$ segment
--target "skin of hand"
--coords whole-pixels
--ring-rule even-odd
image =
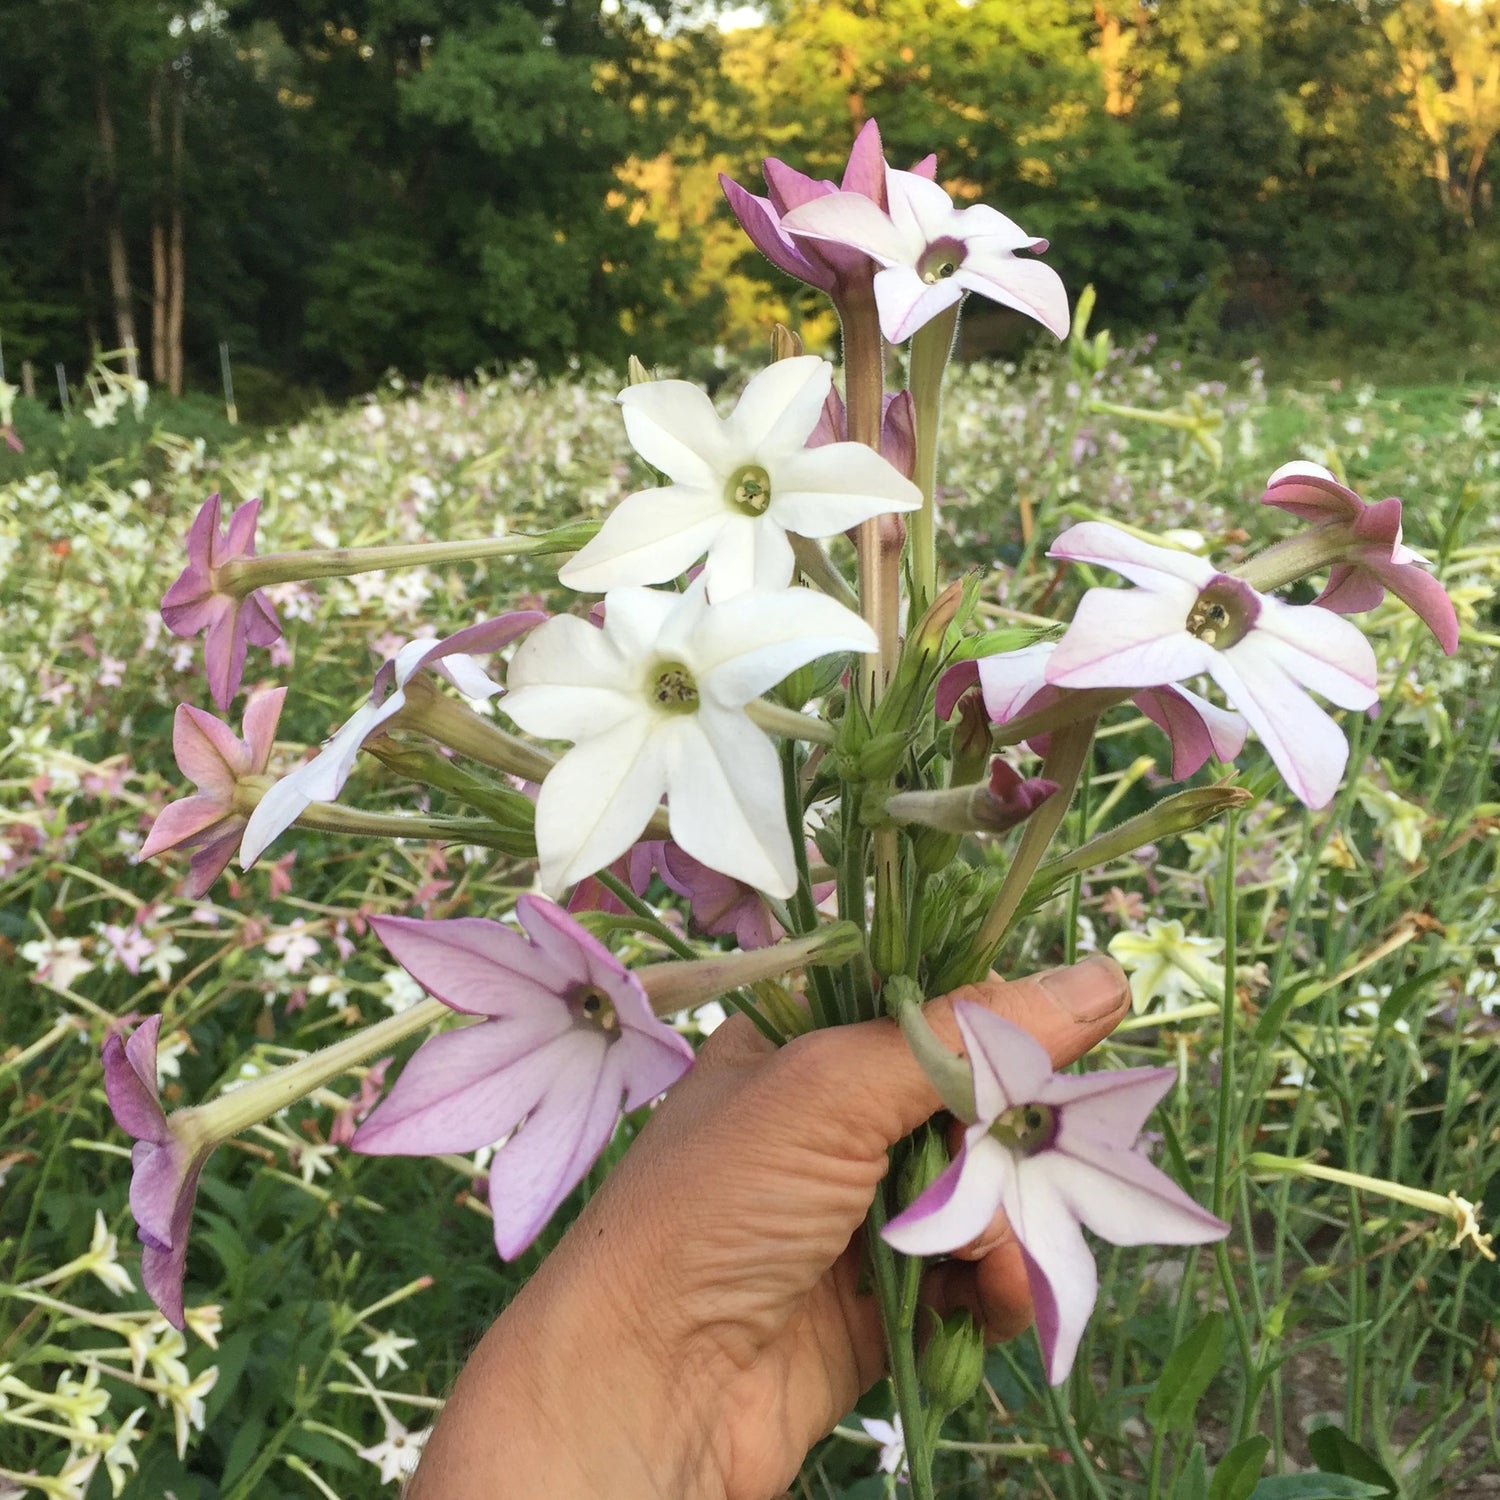
[[[408,1500],[768,1500],[792,1482],[807,1452],[885,1371],[885,1353],[876,1300],[858,1293],[861,1225],[888,1164],[887,1149],[939,1110],[939,1101],[893,1022],[883,1020],[817,1031],[775,1049],[742,1017],[722,1025],[537,1273],[486,1334],[460,1376],[407,1493]],[[955,992],[1030,1030],[1059,1066],[1075,1061],[1112,1030],[1129,1010],[1128,982],[1111,959],[1101,956],[1013,983],[993,979]],[[978,1242],[926,1271],[922,1297],[939,1315],[967,1307],[994,1340],[1014,1336],[1030,1325],[1031,1306],[1019,1247],[1000,1218]],[[960,1052],[949,996],[925,1008],[936,1034]]]

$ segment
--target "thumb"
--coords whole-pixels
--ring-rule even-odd
[[[879,1156],[943,1106],[893,1020],[880,1020],[816,1031],[795,1039],[777,1054],[773,1067],[793,1073],[806,1133],[828,1138],[819,1142],[825,1149],[866,1158]],[[956,998],[976,1003],[1024,1029],[1046,1048],[1055,1068],[1074,1062],[1109,1034],[1129,1010],[1130,992],[1125,974],[1112,959],[1098,954],[1078,964],[1011,981],[994,977],[928,1003],[923,1012],[939,1038],[960,1055],[963,1050],[950,1002]]]

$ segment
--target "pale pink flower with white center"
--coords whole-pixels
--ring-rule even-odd
[[[874,288],[883,334],[897,344],[971,291],[1036,319],[1061,339],[1068,334],[1070,323],[1066,292],[1056,271],[1041,261],[1017,258],[1017,250],[1045,251],[1048,242],[1028,234],[1006,216],[984,204],[958,209],[945,191],[926,176],[886,168],[888,212],[863,194],[840,192],[814,198],[782,216],[781,227],[796,238],[848,246],[868,254],[884,268],[875,275]]]
[[[975,1241],[1002,1209],[1023,1252],[1049,1383],[1066,1379],[1097,1296],[1099,1275],[1081,1227],[1116,1245],[1207,1243],[1224,1237],[1230,1227],[1200,1207],[1135,1147],[1146,1117],[1177,1080],[1175,1068],[1139,1068],[1083,1075],[1055,1074],[1045,1049],[1024,1030],[974,1003],[958,1000],[953,1009],[973,1076],[976,1115],[953,1162],[911,1205],[887,1224],[882,1236],[905,1255],[943,1255]]]
[[[1207,673],[1255,729],[1292,791],[1311,808],[1323,807],[1333,798],[1347,762],[1348,746],[1340,727],[1309,697],[1308,688],[1349,709],[1366,709],[1377,701],[1374,653],[1359,629],[1324,608],[1289,605],[1217,570],[1207,559],[1147,543],[1107,524],[1088,522],[1068,528],[1048,554],[1117,570],[1138,586],[1130,590],[1092,588],[1084,596],[1045,670],[1049,684],[1079,688],[1138,688],[1167,685]]]
[[[1388,589],[1416,613],[1433,632],[1446,654],[1453,655],[1459,642],[1456,609],[1426,560],[1404,544],[1402,537],[1402,501],[1395,496],[1369,504],[1324,466],[1296,460],[1277,469],[1269,479],[1261,501],[1325,528],[1342,525],[1350,535],[1347,555],[1331,566],[1327,585],[1314,602],[1339,614],[1361,613],[1378,606]]]
[[[525,935],[498,922],[472,918],[434,920],[373,916],[370,923],[395,958],[435,997],[456,1010],[482,1017],[481,1023],[434,1036],[417,1050],[386,1097],[354,1134],[353,1148],[371,1154],[466,1153],[504,1140],[488,1167],[496,1249],[511,1260],[528,1246],[609,1142],[622,1109],[637,1109],[670,1087],[693,1064],[693,1050],[681,1036],[655,1018],[641,981],[557,905],[525,894],[515,908]]]
[[[69,989],[77,979],[94,969],[94,963],[84,956],[81,939],[71,937],[57,937],[49,934],[43,939],[30,941],[21,945],[19,949],[20,956],[33,966],[33,977],[36,982],[47,984],[60,989]]]
[[[673,483],[628,495],[606,520],[598,534],[560,570],[559,579],[570,588],[588,592],[670,581],[706,555],[704,574],[709,595],[717,602],[752,589],[773,590],[789,585],[796,565],[789,534],[821,539],[842,532],[883,513],[917,510],[922,500],[916,485],[864,444],[844,442],[808,447],[832,385],[832,367],[816,355],[777,361],[751,379],[730,416],[721,419],[705,391],[683,380],[655,381],[627,388],[619,398],[631,444]]]
[[[174,719],[173,744],[178,767],[199,789],[195,794],[168,804],[157,817],[138,857],[144,860],[181,845],[194,850],[187,889],[193,900],[204,896],[228,864],[246,826],[246,816],[234,809],[235,789],[240,778],[263,774],[269,762],[286,689],[278,688],[252,698],[244,711],[244,740],[237,738],[225,723],[204,711],[186,704],[179,705]]]
[[[304,919],[297,918],[290,926],[275,933],[266,940],[264,946],[267,952],[280,959],[289,973],[294,974],[300,973],[308,961],[320,952],[321,945],[311,934]]]

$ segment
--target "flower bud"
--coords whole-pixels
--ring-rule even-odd
[[[945,1413],[953,1411],[966,1404],[978,1389],[984,1375],[984,1339],[970,1312],[962,1310],[944,1319],[933,1332],[922,1354],[920,1365],[921,1380],[935,1407]]]
[[[628,357],[627,365],[628,381],[631,386],[651,383],[653,377],[647,368],[637,356],[633,354]]]
[[[801,356],[803,352],[803,346],[800,337],[778,322],[773,328],[771,342],[773,362]]]
[[[915,1202],[949,1165],[949,1156],[940,1132],[929,1124],[911,1136],[908,1154],[901,1169],[898,1181],[899,1208],[903,1210]]]

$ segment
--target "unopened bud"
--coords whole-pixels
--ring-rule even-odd
[[[952,729],[949,786],[959,786],[976,782],[984,775],[990,754],[991,728],[982,693],[977,687],[963,694],[958,703],[958,718]]]
[[[632,386],[651,383],[653,379],[652,375],[642,361],[633,354],[628,357],[627,365],[628,383]]]
[[[1076,300],[1071,327],[1071,335],[1074,340],[1082,341],[1086,334],[1089,321],[1096,303],[1097,295],[1095,287],[1091,283],[1086,285]]]
[[[901,1169],[897,1185],[899,1207],[903,1210],[915,1202],[949,1165],[949,1154],[939,1131],[930,1125],[922,1128],[911,1137],[908,1154]]]
[[[778,322],[773,328],[771,340],[772,360],[774,362],[801,356],[803,352],[803,346],[800,337]]]
[[[966,1404],[978,1389],[984,1375],[984,1339],[970,1312],[961,1310],[944,1319],[933,1332],[923,1352],[920,1365],[921,1380],[935,1407],[946,1414]]]

